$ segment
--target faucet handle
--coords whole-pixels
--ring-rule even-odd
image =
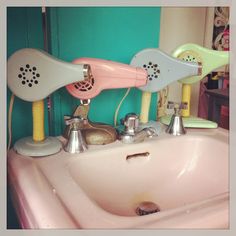
[[[168,109],[173,109],[175,107],[175,103],[171,101],[168,101],[167,108]]]
[[[126,115],[124,119],[122,119],[122,122],[125,127],[125,131],[129,133],[134,133],[134,132],[139,126],[139,116],[137,114],[133,113],[130,113],[126,114]]]
[[[72,127],[76,129],[81,128],[86,122],[88,120],[79,116],[64,116],[64,120],[66,125],[72,125]]]
[[[188,103],[186,102],[181,102],[179,108],[179,109],[184,110],[188,109]]]
[[[177,103],[170,101],[169,102],[168,100],[167,109],[175,109],[175,111],[186,110],[188,107],[188,103],[186,102]]]

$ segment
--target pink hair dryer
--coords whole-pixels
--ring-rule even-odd
[[[147,81],[147,77],[148,75],[146,70],[142,68],[138,68],[125,64],[101,59],[91,58],[82,58],[78,59],[74,59],[73,63],[78,64],[83,64],[85,63],[90,65],[91,69],[91,73],[89,77],[85,80],[70,84],[65,87],[71,95],[77,98],[82,99],[89,99],[94,97],[98,95],[102,90],[109,89],[121,88],[138,87],[146,85]]]

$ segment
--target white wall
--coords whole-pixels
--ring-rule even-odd
[[[211,48],[211,44],[213,28],[213,24],[214,8],[198,7],[163,7],[161,11],[161,20],[160,37],[159,48],[165,52],[170,53],[176,49],[179,46],[186,43],[195,43],[206,47]],[[199,83],[194,83],[192,87],[190,110],[190,114],[196,116],[198,109],[199,87]],[[169,96],[168,100],[173,101],[180,102],[181,98],[182,84],[178,82],[173,82],[169,87]]]

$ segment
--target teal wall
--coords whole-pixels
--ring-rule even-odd
[[[57,57],[66,61],[71,61],[76,58],[85,57],[93,57],[117,61],[129,64],[133,56],[142,49],[150,47],[158,47],[159,42],[160,20],[160,7],[59,7],[48,9],[49,35],[49,48],[51,53]],[[89,116],[92,121],[103,122],[113,125],[114,114],[117,106],[125,93],[127,89],[117,89],[115,90],[106,90],[101,93],[91,101],[90,111]],[[59,135],[64,130],[63,117],[66,114],[71,114],[76,106],[80,102],[68,93],[64,87],[53,94],[52,99],[54,106],[53,114],[54,134]],[[140,113],[141,91],[137,89],[133,88],[122,106],[118,117],[121,118],[128,112],[133,112]],[[157,94],[155,93],[152,98],[150,113],[150,119],[156,119]]]

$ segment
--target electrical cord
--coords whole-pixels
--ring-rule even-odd
[[[130,88],[128,88],[125,94],[121,100],[115,112],[114,119],[114,126],[117,126],[117,121],[118,113],[123,102],[128,95],[130,91]]]
[[[12,93],[9,106],[8,117],[8,133],[9,137],[8,142],[8,146],[7,150],[9,150],[11,146],[12,138],[12,114],[14,102],[15,95],[13,94]]]

